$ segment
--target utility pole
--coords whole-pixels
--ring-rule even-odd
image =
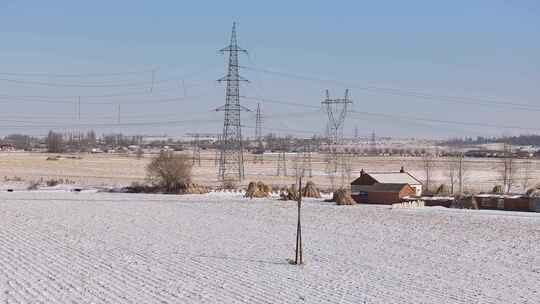
[[[462,194],[463,192],[463,168],[464,154],[461,152],[458,157],[458,178],[459,190],[459,194]]]
[[[278,156],[277,169],[277,176],[287,176],[287,167],[286,150],[285,143],[284,139],[280,139],[280,147]]]
[[[240,114],[242,110],[250,110],[240,105],[240,92],[239,85],[241,81],[248,81],[239,75],[239,70],[238,53],[247,53],[247,51],[239,47],[237,43],[236,23],[233,23],[232,31],[229,45],[220,50],[220,53],[229,53],[228,74],[217,81],[222,82],[226,82],[226,100],[225,105],[217,109],[217,111],[224,111],[224,125],[223,129],[222,142],[220,146],[220,157],[218,177],[223,183],[228,182],[241,182],[244,178],[243,144],[241,130],[241,123]]]
[[[303,165],[302,163],[303,169],[303,173],[308,175],[307,176],[311,178],[312,176],[312,151],[311,140],[309,139],[304,143],[303,154]]]
[[[349,91],[347,88],[343,98],[330,98],[329,90],[326,90],[326,97],[322,104],[326,109],[328,117],[328,121],[327,125],[328,135],[329,154],[327,166],[327,173],[331,181],[332,187],[334,187],[334,183],[335,175],[341,170],[341,176],[342,186],[344,186],[346,173],[346,159],[344,158],[343,147],[344,142],[343,133],[343,129],[348,111],[349,107],[353,102],[349,99]]]
[[[77,139],[77,148],[79,151],[80,152],[82,144],[81,146],[81,98],[79,95],[77,102],[77,123],[78,125],[75,130]]]
[[[194,134],[192,142],[193,151],[193,155],[192,160],[193,164],[195,164],[197,163],[200,168],[201,164],[200,146],[199,135],[199,134]]]
[[[214,166],[217,167],[219,166],[220,160],[221,142],[221,138],[222,134],[218,135],[216,145],[215,145],[216,147],[214,159]]]
[[[218,146],[219,144],[219,135],[217,135],[213,133],[187,133],[184,135],[191,137],[192,155],[192,162],[195,166],[196,163],[200,168],[201,164],[201,138],[205,138],[206,140],[211,139],[218,137]],[[217,152],[216,152],[216,156],[215,160],[216,160],[215,164],[217,164]],[[218,149],[215,150],[217,151]]]
[[[157,68],[153,69],[152,68],[151,75],[151,83],[150,92],[153,92],[155,81],[155,75],[157,71]]]
[[[296,243],[295,258],[295,262],[293,262],[297,265],[302,265],[303,263],[303,249],[302,245],[301,224],[301,215],[302,193],[302,178],[300,175],[298,184],[298,188],[299,194],[298,192],[297,207],[297,232]]]
[[[118,133],[116,136],[116,146],[119,146],[120,142],[120,132],[121,114],[121,104],[118,104],[117,115]]]

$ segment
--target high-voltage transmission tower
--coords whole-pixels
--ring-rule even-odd
[[[322,103],[323,107],[326,108],[327,113],[328,117],[328,126],[327,124],[329,138],[328,138],[330,145],[343,145],[343,129],[345,121],[346,116],[349,110],[349,106],[352,104],[352,100],[349,99],[349,92],[347,88],[345,91],[344,98],[339,98],[331,99],[328,90],[326,90],[326,99]]]
[[[260,103],[258,104],[257,105],[256,116],[255,137],[255,138],[257,142],[257,147],[256,154],[254,162],[258,163],[256,162],[263,163],[264,148],[262,134],[262,116],[260,107]]]
[[[374,130],[371,135],[370,142],[370,155],[376,155],[377,153],[376,132],[375,134]]]
[[[242,139],[240,114],[242,110],[250,110],[240,105],[240,94],[239,90],[240,82],[247,81],[239,75],[239,69],[238,54],[248,52],[237,45],[236,23],[233,23],[232,31],[229,45],[220,50],[220,53],[229,53],[228,71],[226,75],[217,81],[221,82],[226,82],[226,100],[225,105],[217,109],[217,111],[224,111],[224,124],[222,136],[220,144],[220,151],[218,177],[222,182],[241,182],[244,177],[243,143]]]
[[[343,129],[348,111],[352,102],[349,98],[349,92],[347,88],[343,98],[330,98],[329,91],[326,89],[326,99],[322,102],[322,106],[326,108],[328,118],[327,129],[329,154],[327,158],[327,166],[326,170],[330,180],[332,188],[334,188],[335,178],[339,171],[341,174],[341,188],[346,184],[346,179],[350,174],[351,169],[349,157],[345,153],[343,146],[344,142]]]

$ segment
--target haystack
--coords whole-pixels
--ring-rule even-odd
[[[505,191],[503,191],[503,187],[501,185],[497,185],[493,187],[492,192],[493,193],[501,194]]]
[[[210,189],[208,187],[201,185],[193,183],[189,183],[185,185],[183,190],[182,191],[183,194],[202,194],[209,193],[210,191]]]
[[[308,181],[302,191],[302,195],[303,197],[314,198],[321,198],[321,195],[319,190],[316,186],[312,181]]]
[[[256,182],[250,182],[248,186],[248,188],[245,194],[245,197],[254,198],[261,198],[268,197],[270,196],[271,188],[267,185],[259,181],[260,182],[254,183]]]
[[[332,199],[328,200],[328,201],[332,202],[336,202],[337,205],[355,205],[356,203],[351,196],[351,192],[347,189],[341,188],[335,191],[334,191]]]
[[[297,187],[296,184],[292,184],[292,185],[284,190],[280,193],[280,199],[283,200],[290,200],[297,201],[298,199],[299,192]]]
[[[535,198],[539,198],[540,196],[540,188],[532,188],[528,190],[527,190],[526,194],[528,197]]]

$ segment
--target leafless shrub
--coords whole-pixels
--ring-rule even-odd
[[[64,150],[64,143],[63,141],[62,134],[58,133],[56,133],[51,130],[49,132],[46,140],[47,150],[50,153],[62,153]]]
[[[60,181],[56,179],[50,179],[46,181],[46,185],[50,187],[53,187],[58,185],[59,183],[60,185]]]
[[[28,185],[27,190],[36,190],[38,189],[40,184],[39,181],[30,181]]]
[[[147,167],[147,177],[152,184],[157,186],[167,193],[178,193],[180,190],[185,188],[187,184],[191,182],[191,171],[192,167],[191,160],[186,155],[180,154],[175,154],[168,152],[164,152],[152,160]]]

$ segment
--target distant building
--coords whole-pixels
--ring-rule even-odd
[[[403,198],[411,196],[422,196],[422,183],[410,174],[404,171],[403,166],[399,172],[366,173],[362,170],[359,177],[351,183],[351,190],[353,199],[359,203],[390,204],[400,202]]]

